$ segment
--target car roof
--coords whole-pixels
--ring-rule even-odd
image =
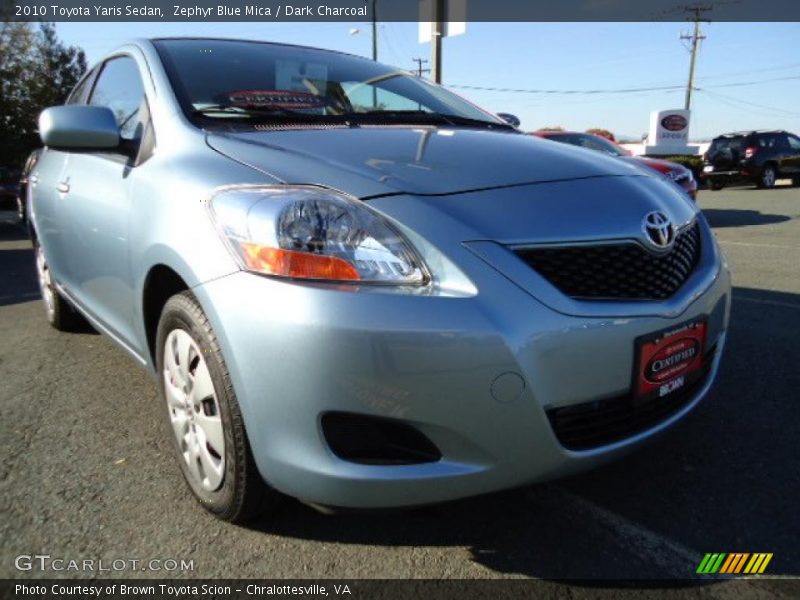
[[[721,134],[715,137],[715,139],[723,138],[728,137],[744,137],[752,135],[765,134],[788,133],[784,130],[750,130],[748,131],[743,131],[733,132]]]

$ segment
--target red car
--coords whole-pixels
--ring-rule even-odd
[[[606,138],[596,135],[587,133],[560,131],[537,131],[532,134],[546,139],[604,152],[620,158],[638,166],[655,170],[681,187],[692,199],[696,201],[697,190],[698,186],[691,170],[677,163],[648,157],[633,156],[631,152]]]

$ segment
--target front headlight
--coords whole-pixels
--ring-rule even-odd
[[[222,236],[243,268],[261,274],[291,278],[355,283],[421,285],[428,280],[425,266],[410,245],[389,222],[359,201],[343,194],[319,187],[286,185],[282,186],[244,186],[221,189],[210,199],[210,212]]]

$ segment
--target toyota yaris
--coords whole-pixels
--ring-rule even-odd
[[[82,317],[114,340],[157,379],[168,431],[183,475],[200,504],[224,519],[242,520],[265,508],[279,492],[331,507],[390,507],[437,502],[544,480],[596,465],[669,427],[697,404],[712,384],[724,346],[730,303],[730,276],[708,224],[692,202],[673,185],[620,161],[526,135],[446,90],[399,70],[341,53],[285,45],[213,39],[158,39],[129,43],[107,57],[83,78],[64,106],[49,108],[39,118],[44,147],[28,185],[30,224],[47,318],[56,329],[70,329]]]

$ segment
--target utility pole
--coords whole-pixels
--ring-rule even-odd
[[[432,70],[432,78],[435,83],[441,83],[442,79],[442,39],[444,36],[444,22],[445,0],[433,0],[433,27],[431,44],[432,48],[431,60]]]
[[[378,54],[377,24],[377,15],[376,11],[377,5],[377,0],[372,0],[372,60],[377,62]]]
[[[372,0],[372,60],[377,62],[378,54],[378,45],[377,14],[376,10],[377,6],[377,0]],[[373,84],[372,89],[372,93],[373,109],[377,109],[378,105],[377,88]]]
[[[426,59],[416,57],[411,60],[417,63],[417,76],[421,78],[424,72],[430,72],[430,69],[421,67],[424,63],[430,62]]]
[[[691,101],[694,84],[694,78],[697,52],[699,42],[707,37],[702,35],[700,29],[701,13],[711,10],[712,7],[704,7],[697,6],[693,7],[686,7],[684,10],[693,14],[694,27],[692,35],[685,34],[681,35],[681,40],[689,40],[691,44],[691,53],[689,73],[685,99],[685,109],[689,110],[691,106]]]

